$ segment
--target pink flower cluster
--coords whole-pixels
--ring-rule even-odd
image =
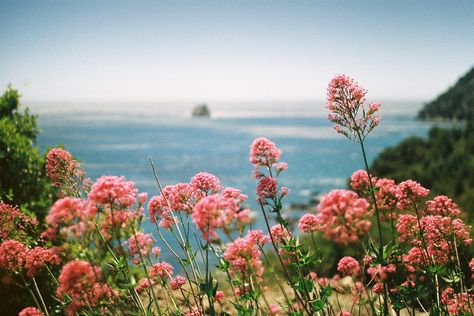
[[[144,277],[138,281],[136,288],[135,286],[135,288],[138,293],[140,293],[156,284],[156,282],[152,279],[148,279]]]
[[[24,309],[17,315],[20,316],[43,316],[44,314],[36,308],[34,307],[28,307]]]
[[[289,193],[289,188],[283,187],[278,191],[278,182],[276,177],[283,171],[287,169],[288,165],[283,162],[279,162],[282,153],[280,149],[278,149],[274,143],[267,139],[262,137],[254,140],[250,147],[250,162],[254,165],[255,169],[253,173],[253,177],[259,180],[256,190],[257,201],[263,205],[269,204],[270,201],[275,201],[280,199]],[[260,171],[260,167],[262,167],[268,171],[268,175]]]
[[[263,262],[260,260],[261,252],[258,246],[262,246],[269,241],[269,238],[263,234],[261,230],[253,231],[249,230],[246,236],[237,238],[234,242],[228,244],[227,248],[224,254],[224,258],[229,262],[231,274],[237,274],[241,277],[244,276],[255,275],[259,280],[264,272]]]
[[[366,110],[364,104],[367,91],[360,86],[351,78],[344,75],[336,75],[330,82],[327,91],[327,99],[326,106],[330,112],[327,117],[331,122],[335,123],[334,129],[339,133],[353,140],[360,141],[364,139],[379,123],[380,117],[377,113],[380,107],[379,103],[371,103]]]
[[[347,190],[333,190],[323,196],[317,208],[318,213],[316,215],[308,214],[302,217],[299,222],[298,226],[301,231],[305,233],[312,233],[318,231],[323,232],[325,237],[342,245],[356,242],[359,238],[366,234],[369,229],[371,224],[368,218],[370,214],[369,209],[369,203],[364,199],[359,197],[355,192]]]
[[[298,223],[298,228],[301,232],[309,234],[316,232],[320,230],[320,224],[319,216],[315,214],[307,213],[301,217]]]
[[[114,298],[118,297],[118,292],[110,288],[107,284],[99,283],[99,279],[101,276],[101,272],[100,268],[92,266],[89,262],[79,260],[75,260],[67,263],[62,269],[58,279],[59,284],[57,290],[57,295],[59,299],[66,295],[72,300],[66,310],[67,315],[74,315],[80,308],[88,306],[97,306],[102,302],[107,302],[111,303]]]
[[[139,193],[135,186],[134,182],[128,181],[123,177],[107,176],[103,176],[94,183],[86,199],[75,197],[65,197],[57,200],[51,208],[46,218],[46,223],[50,226],[42,234],[43,238],[53,240],[59,231],[60,237],[71,238],[79,238],[88,232],[94,231],[97,224],[100,229],[102,236],[109,240],[114,236],[114,231],[127,231],[134,221],[144,215],[141,205],[146,201],[147,193]],[[102,216],[97,217],[98,211]]]
[[[38,221],[34,218],[25,215],[16,207],[5,203],[0,200],[0,239],[12,239],[16,234],[18,238],[27,237],[25,236],[29,233],[28,230],[34,228],[38,225]]]
[[[454,203],[449,197],[441,195],[443,196],[438,196],[426,202],[426,211],[424,212],[428,215],[439,215],[444,217],[447,216],[454,217],[459,216],[461,212],[458,207],[456,203]]]
[[[254,140],[250,147],[250,155],[249,160],[253,165],[262,167],[266,167],[270,168],[272,165],[277,163],[282,153],[276,146],[275,144],[266,138],[262,137]],[[280,165],[281,167],[276,166],[280,169],[286,169],[286,165]]]
[[[378,209],[382,211],[381,220],[396,219],[398,213],[392,212],[397,202],[396,198],[397,186],[394,180],[383,178],[371,177],[372,184],[376,190],[374,193]],[[362,196],[371,201],[370,186],[367,172],[364,170],[356,170],[351,177],[351,187]]]
[[[175,290],[179,289],[184,285],[186,284],[186,278],[180,275],[177,275],[176,277],[172,279],[170,283],[173,290]]]
[[[73,159],[71,154],[67,151],[63,149],[59,148],[53,148],[47,153],[46,162],[46,174],[51,180],[56,187],[59,187],[70,179],[74,175],[77,166],[77,162]]]
[[[129,238],[127,242],[130,254],[133,258],[133,262],[137,265],[140,260],[140,256],[146,257],[150,257],[150,252],[155,241],[152,234],[145,234],[141,232],[137,232],[137,233],[133,235]]]
[[[448,313],[451,315],[469,315],[472,311],[472,307],[474,304],[474,294],[470,293],[455,293],[452,288],[448,287],[443,291],[441,297],[443,305],[444,303],[447,307]]]
[[[46,264],[53,265],[60,265],[60,259],[58,255],[54,249],[49,249],[38,246],[36,247],[28,251],[25,258],[26,259],[25,264],[25,268],[27,271],[27,276],[31,278],[35,276],[40,270],[44,268]]]
[[[56,230],[60,229],[61,234],[66,236],[71,234],[77,237],[82,235],[86,231],[92,228],[90,223],[88,222],[88,218],[94,211],[94,209],[89,207],[86,201],[79,198],[66,197],[56,201],[51,208],[46,218],[46,223]]]
[[[470,237],[470,226],[465,225],[462,220],[449,217],[445,217],[438,215],[423,216],[418,224],[417,216],[406,214],[400,216],[397,225],[397,230],[400,242],[405,242],[409,245],[419,249],[420,256],[415,256],[413,252],[405,258],[406,262],[415,264],[426,263],[419,260],[423,260],[427,262],[427,258],[432,258],[436,263],[443,264],[453,259],[455,251],[454,239],[456,240],[457,246],[462,245],[470,245],[472,241]]]
[[[151,266],[150,271],[150,277],[153,278],[159,278],[162,280],[169,279],[167,278],[172,278],[174,269],[172,265],[166,262],[159,262]],[[180,278],[179,283],[183,280]]]
[[[429,190],[421,186],[418,182],[411,180],[407,180],[398,184],[396,192],[397,206],[400,210],[403,210],[410,206],[412,206],[420,200],[424,198],[429,194]]]
[[[259,201],[263,204],[264,204],[266,199],[271,199],[276,198],[278,189],[278,183],[276,178],[269,176],[268,177],[264,177],[260,179],[258,184],[256,188],[256,193],[258,201]]]
[[[26,260],[26,256],[28,249],[24,244],[16,240],[6,240],[0,244],[0,268],[12,272],[21,270],[24,266]]]
[[[337,270],[343,274],[345,276],[351,276],[355,277],[359,274],[361,269],[358,261],[351,257],[347,256],[342,258],[341,258],[339,262],[338,263]]]
[[[26,275],[31,278],[37,275],[40,270],[44,268],[46,264],[57,265],[60,263],[60,258],[54,249],[49,249],[38,246],[32,249],[28,249],[24,244],[16,240],[6,240],[0,244],[0,268],[10,272],[18,272],[26,269]]]
[[[236,217],[237,209],[232,198],[227,198],[219,194],[203,197],[195,206],[193,210],[192,217],[194,223],[202,233],[205,240],[211,240],[219,238],[216,229],[224,229],[231,224],[231,223]]]
[[[217,193],[222,189],[222,187],[218,178],[212,174],[204,172],[200,172],[193,177],[190,182],[192,189],[194,194],[200,197]]]
[[[397,266],[391,263],[386,265],[381,265],[379,264],[371,266],[367,268],[367,272],[371,277],[372,278],[378,282],[381,282],[387,280],[387,279],[390,274],[394,274],[397,270]]]
[[[137,213],[126,210],[118,210],[114,211],[106,211],[104,220],[100,223],[101,233],[105,239],[109,240],[112,239],[114,232],[126,231],[133,223],[137,216]]]
[[[209,173],[201,172],[192,177],[189,183],[179,183],[175,185],[166,186],[163,190],[163,194],[151,198],[148,207],[149,214],[151,222],[156,223],[158,220],[160,226],[166,229],[170,229],[178,222],[177,218],[173,216],[173,213],[182,212],[189,214],[193,213],[195,205],[202,199],[209,196],[218,194],[222,189],[219,179],[215,176]],[[220,193],[229,197],[233,194],[238,194],[237,199],[245,200],[246,196],[240,194],[240,191],[230,188],[226,188]],[[241,203],[237,203],[239,208]]]
[[[92,202],[101,205],[113,206],[119,208],[128,208],[137,201],[137,190],[133,181],[126,181],[125,177],[111,176],[102,176],[93,184],[87,198]]]

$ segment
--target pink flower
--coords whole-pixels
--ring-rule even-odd
[[[179,184],[167,186],[163,188],[163,194],[159,196],[151,198],[154,200],[153,204],[150,199],[149,207],[149,211],[157,212],[157,215],[162,216],[161,214],[173,212],[180,212],[191,213],[193,203],[192,199],[193,189],[189,184],[185,183],[177,183]],[[150,211],[151,207],[152,205],[153,209]]]
[[[59,283],[57,290],[57,295],[59,299],[66,295],[72,300],[66,310],[66,314],[70,316],[74,315],[80,308],[87,306],[97,306],[102,302],[110,304],[114,298],[118,298],[118,292],[112,289],[106,284],[98,283],[98,278],[102,277],[100,268],[92,266],[89,262],[80,260],[76,260],[67,263],[62,269],[58,279]]]
[[[426,258],[431,258],[437,264],[443,264],[455,258],[455,246],[453,242],[455,237],[458,246],[461,245],[467,246],[471,244],[470,231],[471,227],[464,224],[462,220],[449,217],[445,217],[438,215],[432,215],[421,217],[419,225],[416,216],[410,215],[400,215],[397,225],[397,230],[400,242],[405,242],[409,245],[417,248],[420,253],[418,257],[411,253],[405,258],[405,262],[411,263],[426,264]],[[425,259],[422,263],[421,258],[424,257]],[[419,236],[423,235],[423,239]]]
[[[195,195],[199,197],[214,194],[220,191],[222,187],[218,178],[212,174],[204,172],[200,172],[193,177],[190,182],[191,187]]]
[[[431,200],[427,201],[426,204],[427,207],[426,212],[427,215],[434,215],[449,216],[454,217],[458,216],[461,212],[458,208],[457,204],[452,201],[449,197],[441,195],[443,196],[437,196]]]
[[[278,305],[274,304],[270,304],[269,306],[268,313],[270,315],[277,315],[281,312],[281,308]]]
[[[126,210],[114,210],[116,211],[107,210],[105,213],[105,218],[100,224],[101,229],[101,233],[103,234],[106,239],[111,239],[115,231],[120,231],[124,230],[128,228],[132,225],[136,215],[137,214]]]
[[[443,292],[441,296],[443,304],[447,305],[447,309],[450,315],[464,315],[465,313],[469,314],[472,309],[472,305],[474,304],[474,294],[468,293],[454,293],[454,289],[447,287]]]
[[[215,297],[216,301],[217,301],[222,304],[224,301],[225,295],[223,291],[218,290],[217,292],[216,290],[216,294]]]
[[[373,278],[377,281],[382,281],[387,279],[389,274],[394,274],[396,271],[396,266],[393,264],[389,264],[385,266],[378,264],[379,265],[372,266],[367,269],[367,273]]]
[[[38,223],[36,218],[32,218],[24,214],[16,207],[5,203],[0,200],[0,239],[14,239],[15,236],[21,240],[27,236],[29,232],[28,230],[36,227]]]
[[[336,269],[340,272],[345,276],[351,276],[356,277],[359,273],[361,269],[358,261],[351,257],[348,256],[341,258]]]
[[[273,164],[277,163],[282,153],[276,146],[273,142],[263,137],[254,140],[250,147],[250,156],[249,160],[252,164],[256,166],[269,167]]]
[[[27,247],[22,243],[18,241],[14,240],[6,240],[0,244],[0,268],[12,272],[21,270],[24,266],[26,260],[26,256],[28,252]]]
[[[471,278],[474,279],[474,258],[472,258],[469,264],[469,266],[471,270]]]
[[[337,315],[340,316],[351,316],[352,314],[350,312],[346,311],[342,311]]]
[[[102,176],[92,185],[91,190],[88,195],[89,200],[97,204],[113,206],[119,208],[129,208],[132,204],[136,202],[138,190],[135,187],[135,183],[132,181],[126,181],[125,177],[111,176]]]
[[[78,236],[82,234],[87,225],[86,224],[88,217],[92,214],[88,214],[89,210],[87,202],[79,198],[66,197],[56,201],[51,208],[46,218],[46,221],[52,228],[57,229],[62,228],[62,233],[66,235],[70,232]]]
[[[48,153],[46,159],[46,174],[51,180],[56,187],[60,186],[74,175],[77,165],[76,161],[74,161],[71,154],[67,151],[63,149],[59,148],[52,148]]]
[[[357,241],[362,236],[366,234],[369,229],[371,224],[368,218],[370,214],[368,209],[370,204],[363,198],[359,198],[355,192],[344,190],[333,190],[323,196],[317,208],[318,212],[316,220],[318,224],[317,230],[322,231],[325,237],[334,241],[342,245],[346,245]]]
[[[236,218],[236,208],[233,199],[229,199],[219,194],[213,194],[215,195],[206,196],[199,201],[195,206],[192,215],[193,221],[202,233],[204,239],[208,240],[217,239],[218,237],[216,230],[220,228],[223,229],[230,225],[232,221]]]
[[[227,199],[233,204],[236,209],[239,209],[243,203],[247,200],[247,196],[241,193],[241,191],[237,189],[229,187],[228,187],[223,190],[222,189],[221,195]]]
[[[176,276],[176,277],[171,280],[171,286],[173,290],[176,290],[180,288],[185,284],[186,284],[186,280],[183,276],[179,275]]]
[[[239,274],[243,276],[255,275],[259,280],[263,273],[264,269],[262,261],[260,260],[261,252],[259,247],[268,241],[268,237],[264,236],[261,231],[249,231],[245,237],[238,238],[233,242],[229,244],[224,254],[224,258],[229,262],[231,274]]]
[[[412,180],[407,180],[400,183],[397,187],[396,191],[397,207],[402,210],[428,195],[430,191],[422,186],[418,183]]]
[[[133,256],[133,261],[136,265],[140,261],[140,254],[144,257],[149,257],[151,249],[155,241],[152,234],[145,234],[141,232],[137,232],[136,234],[131,236],[128,240],[129,251],[131,256]]]
[[[197,309],[191,309],[186,312],[186,316],[202,316],[202,313]]]
[[[168,278],[172,278],[174,269],[169,263],[165,262],[158,262],[160,263],[155,263],[150,269],[150,277],[153,278],[158,277],[162,279],[163,280]]]
[[[320,230],[320,225],[319,218],[317,215],[313,214],[304,214],[299,221],[298,226],[299,230],[304,233],[313,233]]]
[[[272,177],[264,177],[260,179],[256,189],[256,193],[258,201],[262,202],[260,203],[265,203],[265,200],[275,198],[277,194],[277,189],[278,183],[276,178]]]
[[[176,223],[177,223],[177,219],[173,217],[172,213],[164,197],[160,195],[161,196],[155,196],[151,198],[148,204],[148,210],[151,223],[156,223],[157,220],[160,220],[160,226],[164,228],[169,229]]]
[[[364,170],[356,170],[351,176],[351,182],[350,184],[352,188],[353,189],[357,191],[363,192],[369,189],[369,181],[367,172]]]
[[[252,222],[253,218],[252,217],[252,213],[250,209],[243,209],[238,211],[237,210],[236,218],[238,223],[242,225],[248,224]]]
[[[161,249],[158,247],[153,247],[152,250],[153,255],[156,257],[161,253]]]
[[[384,213],[381,216],[381,220],[397,219],[399,212],[393,212],[397,202],[396,196],[397,186],[394,180],[390,179],[382,178],[379,179],[375,178],[374,185],[378,190],[375,193],[378,208]]]
[[[138,282],[136,288],[135,288],[138,293],[140,293],[156,284],[157,283],[153,280],[152,279],[150,280],[146,278],[141,278]]]
[[[376,190],[374,193],[378,209],[384,213],[379,217],[383,220],[396,219],[398,213],[394,213],[393,209],[397,201],[395,197],[397,188],[397,186],[394,180],[390,179],[371,177],[372,184]],[[370,185],[368,175],[365,170],[358,170],[351,175],[351,187],[360,194],[360,195],[368,200],[372,201],[372,197],[370,191]]]
[[[36,308],[34,307],[28,307],[24,309],[17,315],[20,316],[43,316],[44,314]]]
[[[97,281],[97,277],[99,277],[101,272],[100,268],[92,266],[89,262],[80,260],[75,260],[67,263],[62,269],[58,279],[59,285],[57,291],[58,298],[63,296],[62,295],[66,294],[72,296],[76,294],[82,294],[81,292],[92,287]]]
[[[289,230],[284,229],[280,224],[275,224],[275,225],[271,227],[270,231],[271,235],[275,240],[275,242],[279,242],[282,240],[287,240],[291,237],[288,231]]]
[[[277,175],[281,173],[282,171],[287,170],[288,166],[288,164],[284,162],[280,162],[278,163],[274,163],[272,166],[275,170],[277,174]]]
[[[384,287],[382,283],[377,283],[372,287],[372,291],[377,294],[383,294],[384,290]]]
[[[265,244],[269,241],[269,237],[263,234],[262,230],[249,230],[247,233],[247,237],[250,241],[251,240],[256,244],[264,245]]]
[[[47,264],[53,265],[57,265],[60,263],[60,259],[54,250],[50,249],[42,248],[44,247],[37,246],[27,252],[26,256],[26,260],[25,267],[27,270],[27,276],[31,278],[35,276],[38,272],[40,270]]]
[[[380,118],[377,113],[381,104],[371,103],[366,111],[364,107],[365,98],[367,91],[358,85],[353,79],[343,75],[337,75],[330,81],[327,91],[327,101],[326,106],[330,112],[327,117],[331,122],[336,124],[334,127],[337,132],[355,141],[362,141],[379,123]]]

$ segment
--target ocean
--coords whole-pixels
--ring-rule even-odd
[[[257,210],[254,192],[256,183],[251,174],[253,168],[249,162],[249,147],[254,138],[263,136],[273,140],[283,152],[281,160],[287,162],[290,168],[280,175],[280,184],[289,187],[291,191],[285,202],[287,207],[290,203],[305,203],[317,192],[325,192],[334,188],[345,188],[348,177],[356,170],[364,167],[359,145],[336,133],[325,117],[326,111],[322,102],[232,102],[228,103],[209,104],[212,116],[208,119],[191,117],[192,104],[180,103],[161,104],[147,103],[114,104],[110,103],[49,103],[34,103],[30,106],[33,112],[39,114],[40,136],[37,140],[42,152],[50,146],[63,145],[82,162],[89,177],[94,180],[102,175],[121,175],[135,182],[140,191],[148,192],[149,197],[158,194],[148,157],[153,158],[163,185],[189,181],[194,174],[201,171],[209,172],[217,176],[223,185],[238,188],[249,197],[248,204],[252,209]],[[391,101],[383,104],[381,110],[382,119],[380,124],[366,140],[368,158],[371,162],[383,149],[397,144],[409,136],[425,137],[433,123],[418,121],[413,118],[422,103],[416,102]],[[262,216],[258,216],[254,228],[264,228]],[[146,223],[143,228],[147,231],[153,231],[154,227]]]

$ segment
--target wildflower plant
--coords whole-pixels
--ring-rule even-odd
[[[250,147],[249,161],[254,167],[255,195],[266,230],[252,228],[252,212],[246,204],[248,197],[236,188],[225,187],[215,175],[200,171],[188,181],[162,187],[152,158],[150,162],[159,193],[151,198],[137,189],[134,182],[118,176],[102,176],[93,183],[88,181],[79,163],[66,150],[55,148],[48,153],[47,172],[60,196],[50,209],[41,233],[36,220],[25,215],[16,207],[0,202],[0,276],[3,283],[18,282],[30,295],[37,306],[25,307],[19,315],[283,315],[399,315],[403,311],[412,316],[420,312],[436,315],[473,315],[474,295],[471,285],[474,272],[474,259],[465,258],[465,249],[471,244],[470,227],[463,222],[459,207],[447,196],[430,196],[429,190],[416,181],[408,180],[397,184],[394,180],[376,177],[371,174],[365,153],[365,139],[379,122],[379,104],[365,105],[366,91],[351,78],[341,75],[334,78],[329,85],[327,107],[338,132],[360,144],[365,169],[354,172],[350,180],[350,189],[334,189],[323,195],[317,207],[299,219],[297,229],[293,229],[284,214],[284,199],[291,191],[280,184],[280,175],[289,168],[281,159],[283,153],[274,142],[262,137],[254,140]],[[351,249],[351,255],[338,253],[332,274],[323,274],[322,264],[327,259],[318,242],[325,238],[342,249]],[[48,276],[56,290],[48,294],[35,282],[38,275]],[[51,305],[44,300],[45,295],[54,295],[57,304]],[[145,220],[155,226],[153,231],[142,231]],[[164,259],[172,257],[175,263]]]

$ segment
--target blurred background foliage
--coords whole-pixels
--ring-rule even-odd
[[[7,203],[18,206],[24,212],[35,214],[41,222],[53,200],[50,188],[50,184],[45,175],[44,167],[45,163],[44,157],[40,152],[36,144],[36,138],[38,134],[37,119],[35,115],[30,114],[28,108],[20,110],[20,95],[18,91],[9,86],[0,98],[0,199]]]

